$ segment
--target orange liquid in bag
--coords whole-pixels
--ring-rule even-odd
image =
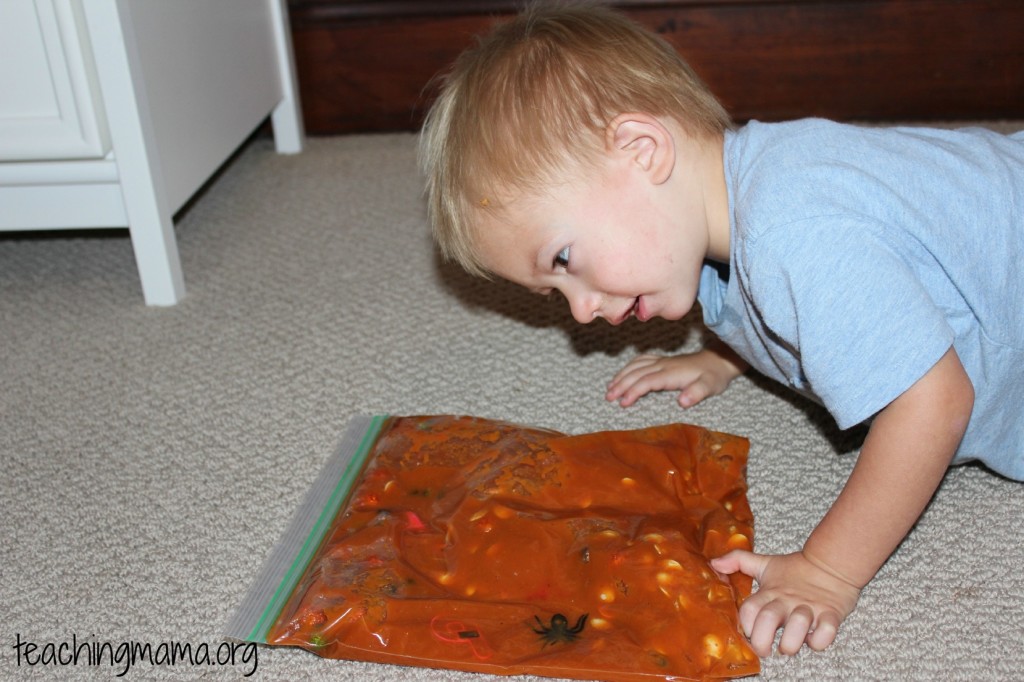
[[[724,579],[708,567],[708,560],[735,548],[751,549],[753,529],[744,476],[748,447],[746,439],[682,424],[572,436],[473,417],[391,417],[378,436],[357,482],[266,640],[272,644],[301,646],[326,657],[437,667],[501,674],[530,674],[611,681],[726,678],[757,673],[760,663],[738,628],[737,605],[751,592],[751,579],[738,574]]]

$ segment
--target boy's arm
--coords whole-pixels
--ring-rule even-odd
[[[799,553],[775,557],[735,551],[712,562],[716,569],[726,573],[741,571],[757,579],[760,589],[741,606],[740,619],[756,653],[769,656],[777,629],[784,628],[779,650],[785,654],[795,653],[805,641],[814,649],[823,649],[833,641],[841,621],[853,610],[860,592],[904,538],[934,494],[963,435],[973,407],[974,389],[954,350],[950,349],[923,377],[876,416],[847,485]]]

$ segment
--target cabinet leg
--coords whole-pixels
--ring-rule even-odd
[[[273,109],[272,120],[276,149],[279,153],[290,154],[301,152],[303,145],[304,133],[294,60],[287,4],[287,0],[269,0],[273,20],[275,45],[283,95],[283,100]]]
[[[170,209],[165,196],[143,76],[138,68],[136,36],[129,17],[130,3],[125,0],[91,0],[82,5],[89,26],[101,89],[109,124],[114,155],[117,160],[120,187],[146,305],[176,305],[185,295],[183,276]]]
[[[183,274],[175,236],[173,222],[169,216],[160,216],[154,211],[146,211],[149,215],[138,217],[129,214],[131,239],[142,287],[145,304],[153,306],[168,306],[176,304],[184,297],[185,291]]]

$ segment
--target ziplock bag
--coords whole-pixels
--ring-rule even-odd
[[[746,497],[747,439],[681,424],[573,436],[481,418],[445,416],[356,417],[227,629],[228,636],[275,645],[300,646],[325,657],[485,672],[617,681],[727,678],[757,673],[760,663],[739,630],[737,605],[750,594],[752,581],[744,575],[719,576],[707,561],[734,548],[751,549],[754,522]]]

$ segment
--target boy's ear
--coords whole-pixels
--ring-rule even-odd
[[[606,143],[608,151],[620,154],[625,154],[627,159],[634,163],[650,176],[652,182],[659,185],[669,179],[674,168],[676,157],[675,140],[672,134],[657,117],[641,113],[622,113],[610,122],[606,130]]]

